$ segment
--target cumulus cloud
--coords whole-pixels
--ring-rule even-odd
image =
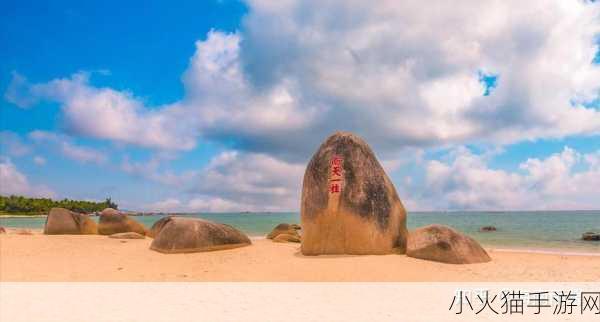
[[[19,135],[13,132],[9,131],[0,131],[0,154],[4,155],[13,156],[17,157],[25,155],[31,152],[31,148],[28,144],[23,141]]]
[[[130,93],[91,86],[87,74],[82,73],[40,84],[29,84],[17,74],[5,96],[18,105],[26,106],[39,97],[61,102],[69,127],[80,134],[161,149],[192,149],[198,137],[230,144],[239,150],[268,154],[291,161],[306,161],[314,146],[335,129],[351,130],[365,137],[378,150],[391,153],[407,146],[428,146],[482,142],[506,144],[528,139],[600,134],[600,111],[587,103],[598,99],[600,92],[600,65],[593,62],[599,49],[595,39],[600,32],[600,4],[586,1],[468,1],[458,4],[439,1],[424,6],[418,1],[382,1],[375,5],[361,1],[271,1],[251,0],[240,31],[233,33],[210,31],[205,40],[196,42],[196,50],[183,77],[186,97],[168,106],[148,107]],[[493,76],[497,83],[492,89],[483,80]],[[18,87],[25,87],[30,95],[18,95]]]
[[[33,159],[34,163],[37,165],[42,166],[46,164],[46,159],[43,157],[39,156],[35,156]]]
[[[600,178],[600,169],[597,164],[599,152],[584,155],[566,146],[562,152],[553,154],[544,159],[531,158],[521,163],[519,167],[520,171],[510,171],[491,168],[485,156],[473,154],[470,150],[461,147],[453,150],[448,161],[431,160],[427,162],[425,168],[426,178],[422,190],[421,199],[414,201],[417,207],[423,209],[466,209],[487,210],[572,209],[600,209],[600,202],[597,197]]]
[[[228,151],[215,156],[206,167],[194,172],[180,174],[159,172],[155,161],[133,165],[129,164],[129,171],[137,171],[143,178],[170,185],[186,193],[187,198],[169,198],[163,201],[149,205],[149,209],[158,210],[181,211],[286,211],[299,209],[300,188],[305,165],[288,163],[264,154],[246,153],[235,151]]]
[[[194,147],[195,143],[194,138],[186,131],[192,131],[186,125],[186,119],[178,106],[166,106],[156,110],[152,110],[144,106],[143,102],[128,92],[105,88],[94,87],[89,82],[89,74],[81,71],[66,78],[57,78],[46,83],[34,84],[29,84],[25,78],[17,74],[13,75],[13,79],[8,92],[4,95],[8,100],[21,107],[26,107],[42,99],[57,101],[61,104],[67,127],[73,134],[149,147],[178,150],[188,150]]]
[[[33,197],[54,197],[55,193],[47,187],[42,185],[37,185],[30,183],[27,177],[17,169],[17,167],[12,163],[10,159],[2,158],[0,161],[0,195],[21,195]]]
[[[320,139],[333,128],[346,126],[364,136],[377,147],[384,151],[407,145],[435,145],[482,141],[506,143],[541,137],[560,137],[579,134],[598,134],[600,130],[600,111],[580,104],[598,97],[600,89],[600,66],[591,64],[598,49],[594,39],[600,31],[600,4],[581,1],[486,1],[469,1],[458,4],[439,1],[424,6],[420,1],[382,1],[375,5],[359,1],[286,1],[275,4],[268,1],[250,1],[250,13],[245,21],[240,56],[249,78],[262,88],[270,88],[289,81],[296,83],[302,98],[315,100],[325,107],[318,112],[325,123],[312,122],[309,127]],[[486,86],[478,81],[482,73],[486,75],[498,75],[496,87],[485,97]]]
[[[164,200],[155,202],[151,204],[146,207],[149,211],[160,212],[176,212],[181,210],[181,208],[182,204],[180,200],[173,198],[169,198]]]
[[[123,171],[169,185],[192,186],[189,190],[197,196],[196,207],[210,209],[231,209],[236,207],[297,208],[299,184],[303,166],[321,141],[335,130],[350,130],[367,139],[389,170],[399,168],[403,151],[421,151],[430,147],[482,144],[497,146],[541,138],[559,138],[582,135],[600,136],[600,111],[594,103],[600,100],[600,65],[597,60],[600,25],[600,3],[588,1],[465,1],[458,3],[437,0],[425,6],[421,1],[380,1],[376,5],[362,1],[279,1],[249,0],[249,10],[238,32],[228,33],[212,30],[204,39],[196,42],[196,49],[182,78],[185,96],[166,106],[149,106],[130,92],[94,86],[86,72],[33,85],[16,73],[4,97],[19,106],[28,107],[43,99],[60,102],[66,126],[74,134],[162,150],[191,150],[200,139],[219,143],[237,151],[219,155],[207,168],[179,175],[162,168],[160,159],[141,164],[124,160]],[[598,166],[597,156],[564,151],[550,159],[529,159],[515,172],[488,168],[487,159],[458,148],[453,162],[427,161],[425,184],[434,195],[448,199],[428,199],[427,203],[453,208],[474,207],[529,208],[571,206],[556,192],[562,183],[567,192],[595,177]],[[572,193],[567,195],[585,206],[594,202]],[[178,200],[181,207],[191,207],[191,199]],[[416,196],[413,203],[422,205],[424,196]],[[587,166],[585,174],[573,170],[579,166]]]
[[[102,164],[107,161],[107,157],[102,153],[93,149],[73,144],[67,137],[59,135],[55,133],[37,130],[32,132],[28,135],[32,140],[38,143],[48,143],[56,146],[63,155],[71,159],[84,163],[89,163]]]
[[[182,187],[189,186],[194,179],[197,179],[198,175],[198,171],[188,171],[179,174],[168,170],[163,170],[162,166],[166,160],[161,154],[153,156],[150,160],[143,162],[133,162],[127,157],[124,158],[121,164],[120,169],[126,173],[141,178],[157,182],[166,185]]]
[[[276,210],[287,210],[299,208],[300,187],[305,166],[300,164],[288,163],[264,154],[248,153],[242,153],[235,151],[229,151],[221,154],[214,158],[201,174],[202,179],[191,191],[203,195],[223,198],[227,200],[232,200],[251,209]]]

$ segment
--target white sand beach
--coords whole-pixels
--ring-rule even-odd
[[[33,235],[0,234],[0,281],[80,281],[250,281],[461,281],[470,282],[519,281],[542,282],[598,282],[600,274],[600,256],[569,255],[487,250],[493,260],[489,263],[462,265],[445,264],[411,258],[401,255],[337,256],[302,256],[299,251],[300,245],[295,243],[276,243],[266,239],[254,239],[252,246],[212,252],[183,254],[162,254],[149,249],[152,239],[132,240],[119,240],[97,235],[63,235],[47,236],[37,232]]]

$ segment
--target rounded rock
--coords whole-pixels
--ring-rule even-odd
[[[301,252],[305,255],[336,254],[375,254],[404,253],[406,248],[406,212],[391,181],[366,142],[351,133],[337,132],[328,138],[320,147],[308,164],[303,181],[301,208],[302,241]]]
[[[44,234],[50,235],[71,234],[97,234],[98,231],[96,222],[87,215],[78,213],[62,208],[52,208],[47,216],[44,228]]]
[[[131,232],[135,232],[139,234],[145,235],[146,231],[145,227],[140,223],[133,219],[129,218],[126,214],[122,213],[117,210],[110,208],[105,208],[101,213],[99,219],[98,229],[98,233],[102,235],[111,235],[117,233]]]
[[[163,253],[182,253],[201,252],[236,248],[250,245],[251,241],[246,235],[231,226],[201,219],[176,217],[167,217],[162,224],[162,227],[154,238],[152,243],[150,249]]]
[[[441,225],[429,225],[410,232],[407,242],[407,250],[406,255],[410,257],[427,260],[453,264],[468,264],[489,262],[491,259],[485,250],[481,247],[477,241],[449,227]]]

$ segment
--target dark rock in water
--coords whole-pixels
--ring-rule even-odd
[[[231,226],[200,219],[192,218],[172,217],[168,217],[162,224],[162,229],[159,230],[152,243],[149,249],[164,253],[179,253],[200,252],[227,249],[250,245],[251,241],[247,236]]]
[[[145,236],[138,233],[132,232],[126,232],[124,233],[118,233],[110,235],[109,234],[109,238],[122,239],[143,239],[146,237]]]
[[[169,220],[170,220],[171,216],[167,216],[160,219],[153,224],[151,228],[147,233],[147,237],[148,236],[151,238],[155,238],[155,237]]]
[[[485,250],[473,239],[449,227],[441,225],[429,225],[410,232],[407,241],[407,250],[406,255],[410,257],[452,264],[462,264],[481,263],[490,261],[491,259]]]
[[[4,227],[0,226],[0,234],[6,234],[6,229]]]
[[[278,234],[274,239],[273,237],[273,242],[286,243],[291,242],[300,243],[301,241],[301,239],[299,235],[295,235],[284,233],[282,234]]]
[[[87,215],[78,213],[62,208],[52,208],[47,216],[43,234],[51,235],[68,234],[98,234],[97,223]]]
[[[305,255],[334,254],[386,254],[394,252],[404,253],[406,248],[406,213],[393,185],[367,143],[351,133],[337,132],[328,138],[314,155],[308,165],[304,176],[301,207],[302,243],[301,251]]]
[[[492,232],[497,231],[497,228],[493,226],[485,226],[481,227],[479,231],[482,232]]]
[[[600,241],[600,232],[587,232],[582,235],[582,239],[586,241]]]
[[[105,208],[101,213],[99,220],[98,229],[98,233],[102,235],[110,235],[118,233],[129,232],[135,232],[142,235],[145,235],[146,231],[145,227],[140,223],[135,220],[130,218],[129,216],[114,209],[110,208]]]
[[[299,237],[297,230],[293,225],[285,223],[282,223],[278,225],[267,235],[268,240],[269,239],[273,239],[276,237],[280,234],[287,234],[294,235]]]

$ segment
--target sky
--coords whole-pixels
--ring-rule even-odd
[[[304,168],[321,143],[336,130],[351,131],[369,142],[408,210],[543,210],[600,209],[600,2],[569,0],[427,2],[409,0],[368,2],[351,0],[303,1],[178,1],[176,6],[163,1],[117,2],[54,1],[46,4],[31,1],[3,2],[0,20],[0,194],[95,200],[111,197],[125,210],[156,211],[224,212],[237,211],[298,211]]]

